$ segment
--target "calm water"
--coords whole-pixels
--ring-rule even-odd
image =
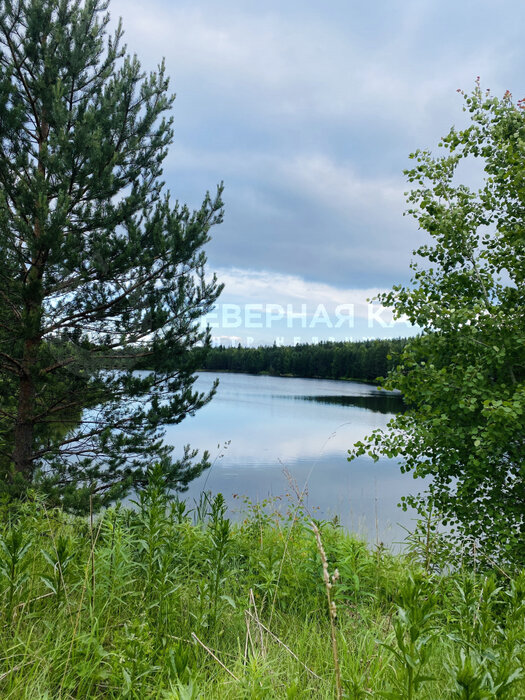
[[[384,427],[401,403],[398,397],[389,396],[368,385],[354,382],[258,376],[212,372],[199,374],[196,386],[202,390],[209,388],[216,377],[220,379],[218,391],[212,402],[179,425],[167,429],[167,440],[174,445],[188,444],[211,453],[212,467],[190,485],[185,499],[192,504],[203,489],[224,494],[233,517],[239,517],[243,495],[253,501],[282,496],[281,507],[286,508],[286,494],[291,492],[288,473],[305,494],[305,503],[316,518],[331,518],[336,514],[347,529],[357,532],[373,542],[380,541],[391,544],[402,540],[405,534],[400,524],[411,526],[414,515],[402,512],[397,506],[401,496],[422,487],[409,476],[401,474],[396,461],[384,459],[376,463],[364,456],[349,464],[346,458],[348,448],[376,428]]]

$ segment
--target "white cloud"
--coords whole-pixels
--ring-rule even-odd
[[[284,307],[290,305],[291,315],[297,317],[301,315],[301,305],[305,304],[310,315],[314,313],[318,305],[324,305],[331,313],[339,305],[354,304],[356,315],[366,317],[367,299],[376,297],[383,290],[378,288],[360,289],[343,289],[323,283],[309,282],[299,276],[279,274],[268,271],[234,269],[216,269],[218,278],[226,286],[220,301],[221,303],[260,304],[264,306],[276,305]]]

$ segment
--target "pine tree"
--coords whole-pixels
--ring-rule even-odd
[[[194,374],[210,341],[200,322],[221,291],[216,279],[206,280],[204,245],[209,239],[209,228],[222,220],[221,185],[213,198],[207,193],[201,208],[193,212],[178,203],[172,205],[162,182],[162,164],[173,137],[171,110],[174,97],[170,94],[164,65],[145,75],[136,56],[127,55],[121,23],[111,35],[107,0],[0,0],[0,372],[0,488],[19,495],[34,484],[71,508],[83,509],[89,499],[101,505],[142,486],[152,461],[162,461],[167,486],[181,489],[206,466],[206,454],[199,463],[189,447],[180,461],[171,460],[171,447],[162,444],[163,427],[193,413],[211,398],[194,390]],[[134,372],[145,360],[152,372]]]

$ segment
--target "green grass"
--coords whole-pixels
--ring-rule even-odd
[[[396,699],[525,698],[525,575],[448,563],[439,536],[412,537],[409,553],[395,556],[383,548],[372,550],[331,523],[318,523],[322,550],[303,511],[292,504],[285,516],[273,511],[271,503],[247,506],[246,521],[235,525],[228,520],[222,498],[204,499],[193,512],[166,497],[157,473],[134,509],[113,508],[91,522],[48,509],[37,499],[15,508],[4,506],[0,539],[0,698],[190,698],[219,699],[378,697]],[[327,591],[335,605],[333,644]],[[336,666],[340,667],[341,689],[337,684]],[[327,559],[323,577],[322,555]]]

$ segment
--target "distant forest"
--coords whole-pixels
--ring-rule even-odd
[[[394,366],[400,353],[408,339],[373,340],[348,342],[324,342],[317,344],[304,344],[292,346],[267,346],[252,348],[215,346],[208,352],[203,369],[290,376],[337,379],[355,379],[373,382],[379,377],[384,377],[390,368]]]

